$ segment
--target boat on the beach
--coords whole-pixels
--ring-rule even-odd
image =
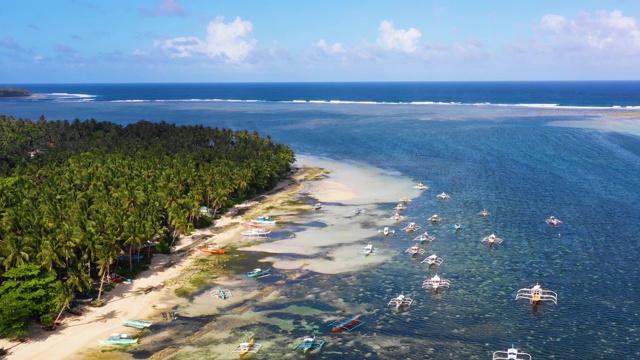
[[[256,341],[252,338],[250,341],[241,343],[231,352],[234,353],[239,353],[239,354],[241,358],[245,355],[249,353],[255,353],[259,351],[262,347],[262,345],[254,342]]]
[[[442,278],[440,278],[437,274],[431,278],[424,281],[422,285],[422,288],[431,288],[432,290],[437,292],[439,288],[449,288],[451,284],[449,280]]]
[[[553,227],[560,225],[562,222],[562,221],[558,219],[553,216],[550,216],[549,218],[545,220],[546,223]]]
[[[531,355],[527,354],[528,353],[521,352],[512,344],[511,348],[507,349],[507,351],[497,351],[493,353],[493,360],[530,360],[532,359]]]
[[[417,241],[421,244],[425,242],[430,242],[435,240],[436,239],[435,236],[429,234],[428,231],[425,231],[424,233],[420,235],[413,239],[413,241]]]
[[[264,226],[256,223],[242,223],[241,225],[245,228],[251,229],[253,228],[264,229]]]
[[[361,315],[357,315],[348,319],[342,318],[328,324],[332,327],[332,332],[335,333],[344,330],[351,331],[356,328],[364,324],[364,322],[360,320]]]
[[[253,228],[248,231],[244,232],[241,234],[245,237],[269,237],[271,232],[271,230],[267,231],[261,228]]]
[[[264,277],[270,275],[270,270],[271,269],[270,267],[264,270],[257,268],[247,273],[247,276],[250,278],[257,278]]]
[[[423,255],[426,251],[418,246],[419,245],[415,245],[410,247],[404,251],[412,256],[418,255]]]
[[[116,333],[112,333],[107,340],[99,340],[99,344],[102,345],[130,345],[137,344],[138,340],[137,338],[133,338],[126,334]]]
[[[415,222],[410,222],[407,226],[402,229],[403,231],[407,232],[411,232],[419,230],[422,227],[418,226]]]
[[[312,336],[305,337],[303,340],[293,347],[293,350],[296,350],[297,348],[302,347],[303,349],[303,353],[306,354],[310,351],[314,350],[315,349],[321,349],[325,343],[324,341],[320,340],[316,340],[315,335],[310,335]]]
[[[323,206],[321,203],[317,203],[314,205],[314,209],[316,210],[320,210]]]
[[[361,208],[357,208],[349,212],[349,215],[358,215],[363,214],[367,211],[366,210]]]
[[[395,230],[390,230],[389,227],[384,227],[383,229],[378,231],[379,234],[380,232],[383,236],[387,236],[391,234],[395,234]]]
[[[254,219],[250,220],[251,223],[258,224],[272,225],[276,223],[276,221],[271,219],[271,217],[269,216],[260,216],[256,219]]]
[[[413,201],[408,197],[404,197],[398,200],[403,203],[408,203]]]
[[[138,328],[136,329],[141,329],[150,327],[153,323],[148,321],[147,321],[131,318],[127,319],[122,319],[123,325],[129,327]]]
[[[496,237],[496,235],[494,234],[492,234],[488,236],[483,238],[482,241],[482,242],[486,242],[490,244],[490,245],[495,244],[501,244],[504,240],[500,238]]]
[[[209,254],[225,254],[227,251],[224,249],[220,248],[220,245],[209,244],[206,246],[202,246],[198,247],[198,250],[204,253]]]
[[[364,248],[358,251],[358,254],[363,254],[367,256],[373,254],[371,255],[376,255],[378,254],[380,250],[379,248],[375,248],[371,243],[368,243]]]
[[[218,286],[217,289],[213,290],[210,292],[211,296],[215,299],[226,299],[232,297],[232,293],[230,290],[221,288],[222,287]]]
[[[421,190],[427,190],[428,188],[429,187],[425,185],[420,182],[421,183],[419,183],[413,187],[414,189]]]
[[[432,265],[438,266],[442,264],[444,260],[436,255],[437,254],[433,254],[428,257],[424,259],[421,263],[425,263],[429,265],[430,266],[434,266]]]
[[[401,294],[396,297],[391,299],[388,304],[388,306],[393,305],[397,311],[401,306],[405,306],[408,307],[412,304],[413,300],[412,298],[407,297],[402,294]]]
[[[542,289],[540,285],[537,282],[536,285],[531,288],[525,288],[518,290],[515,300],[524,299],[529,300],[531,304],[535,305],[542,301],[550,301],[557,305],[557,293],[553,291],[547,290]]]

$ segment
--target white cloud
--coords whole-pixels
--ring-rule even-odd
[[[344,53],[345,51],[340,43],[335,43],[332,45],[327,44],[327,42],[323,39],[322,39],[312,45],[313,48],[317,50],[326,55],[332,55]]]
[[[178,58],[190,57],[200,55],[204,55],[212,59],[218,59],[228,63],[243,63],[248,57],[257,47],[257,41],[251,37],[253,26],[251,22],[247,21],[243,21],[240,17],[236,17],[234,21],[229,23],[224,23],[224,17],[217,17],[215,20],[210,22],[207,27],[207,35],[205,40],[202,40],[197,37],[180,37],[155,43],[157,47],[169,52],[171,57]]]
[[[415,52],[418,48],[418,44],[422,36],[421,32],[413,28],[408,29],[410,30],[395,29],[393,22],[384,20],[381,23],[378,29],[378,36],[376,42],[381,49],[394,50],[409,53]]]
[[[640,54],[640,32],[634,18],[624,16],[621,11],[615,10],[610,12],[604,11],[599,11],[593,17],[587,13],[581,13],[574,19],[569,19],[559,15],[549,14],[542,17],[538,24],[541,47],[551,47],[553,51],[586,52],[594,54],[612,55],[621,54]]]

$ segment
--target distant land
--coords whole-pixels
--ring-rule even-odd
[[[5,97],[27,97],[32,95],[30,92],[24,89],[19,88],[3,87],[5,88],[0,88],[0,98]]]

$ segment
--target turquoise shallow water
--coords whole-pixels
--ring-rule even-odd
[[[399,173],[431,187],[411,203],[406,213],[438,238],[428,246],[428,254],[435,252],[445,260],[436,273],[451,280],[452,288],[435,295],[420,288],[422,281],[435,273],[403,252],[412,243],[409,236],[398,234],[384,242],[380,237],[367,238],[393,256],[391,260],[369,270],[336,276],[308,273],[281,286],[287,295],[266,305],[254,305],[274,319],[293,323],[292,331],[263,323],[248,325],[241,329],[277,339],[267,353],[258,353],[254,358],[300,358],[288,349],[311,330],[328,343],[313,359],[486,359],[513,344],[531,354],[534,359],[640,359],[639,343],[640,283],[638,220],[640,216],[640,142],[636,136],[576,128],[549,126],[550,121],[580,119],[584,116],[538,115],[535,110],[510,107],[281,103],[188,102],[152,103],[38,103],[33,109],[14,103],[0,105],[2,112],[31,118],[33,113],[45,114],[49,118],[93,118],[125,123],[140,119],[256,130],[292,146],[296,152],[344,160],[354,160]],[[544,304],[534,311],[528,303],[513,300],[517,290],[538,283],[559,293],[558,305]],[[332,335],[325,323],[334,314],[346,313],[348,307],[362,311],[366,324],[352,333]],[[396,313],[385,304],[401,291],[416,299],[409,310]],[[185,322],[185,334],[206,323],[218,321],[215,316]],[[506,241],[492,249],[479,240],[493,232]],[[135,350],[139,358],[170,344],[163,343]],[[293,305],[320,310],[306,315],[286,310]],[[445,220],[437,226],[427,225],[426,218],[437,212]],[[543,221],[552,214],[564,222],[554,230]],[[394,202],[375,205],[393,215]],[[452,196],[447,202],[436,199],[435,195],[444,191]],[[493,215],[485,220],[476,214],[485,207]],[[449,228],[455,221],[467,226],[457,233]],[[205,349],[216,344],[204,343],[191,345]],[[258,285],[273,285],[278,277]],[[364,215],[361,226],[369,226]]]

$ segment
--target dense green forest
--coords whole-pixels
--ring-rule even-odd
[[[0,98],[3,97],[25,97],[33,95],[28,91],[24,89],[7,87],[3,87],[5,88],[0,88]]]
[[[0,337],[16,337],[27,333],[30,321],[37,320],[48,325],[74,294],[96,288],[100,298],[106,277],[119,259],[125,257],[128,267],[134,267],[133,254],[149,247],[148,241],[162,239],[169,242],[190,231],[199,219],[201,206],[210,207],[215,216],[235,204],[271,188],[289,172],[295,157],[291,148],[253,132],[142,121],[126,126],[93,120],[55,121],[21,119],[0,115],[0,310]]]

